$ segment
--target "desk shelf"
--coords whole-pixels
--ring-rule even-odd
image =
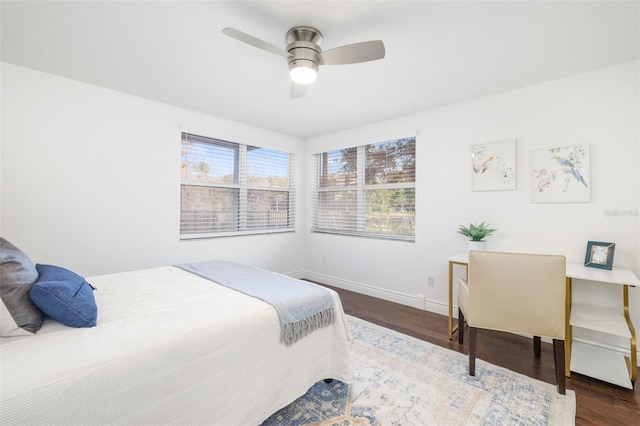
[[[633,272],[627,269],[604,270],[589,268],[579,264],[567,263],[567,297],[565,357],[568,361],[564,375],[569,376],[572,371],[623,387],[632,389],[637,375],[637,349],[635,331],[629,315],[629,287],[638,286],[640,282]],[[618,308],[613,308],[584,304],[572,303],[572,291],[573,279],[580,279],[599,283],[603,285],[618,285],[622,287],[622,305]],[[573,326],[583,329],[628,339],[629,343],[629,356],[625,356],[622,352],[605,348],[596,344],[589,344],[573,340]]]
[[[601,380],[629,389],[633,389],[628,369],[629,361],[622,353],[575,341],[573,341],[571,351],[571,371]]]
[[[590,305],[573,303],[571,309],[570,325],[612,335],[623,337],[628,339],[632,337],[622,309],[606,308]]]

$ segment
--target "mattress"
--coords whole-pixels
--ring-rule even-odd
[[[268,304],[175,267],[149,269],[86,278],[97,289],[94,293],[99,311],[97,327],[91,328],[70,328],[48,319],[36,335],[0,339],[1,383],[0,424],[5,425],[211,425],[255,425],[302,395],[317,381],[329,378],[351,383],[352,368],[348,345],[349,331],[338,294],[329,289],[335,301],[335,320],[332,325],[317,330],[290,346],[280,343],[280,326],[276,311]]]

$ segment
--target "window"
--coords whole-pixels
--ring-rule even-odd
[[[181,239],[291,231],[295,228],[294,200],[295,194],[293,182],[294,155],[280,151],[230,142],[182,132],[181,159],[181,197],[180,230]]]
[[[344,234],[387,239],[415,241],[415,136],[316,154],[314,159],[315,171],[312,217],[312,232]]]

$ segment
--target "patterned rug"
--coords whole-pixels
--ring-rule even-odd
[[[555,386],[476,359],[476,377],[468,376],[468,356],[396,332],[353,317],[347,317],[354,337],[351,348],[354,365],[354,383],[350,386],[336,380],[328,384],[322,381],[313,386],[306,394],[265,421],[262,425],[338,425],[342,426],[387,425],[573,425],[575,421],[575,392],[568,390],[566,396],[559,395]]]

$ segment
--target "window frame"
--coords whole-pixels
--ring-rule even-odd
[[[316,233],[353,236],[387,240],[415,242],[416,216],[416,169],[415,164],[417,160],[416,151],[416,133],[410,133],[383,138],[379,138],[372,140],[367,143],[313,153],[312,164],[313,175],[312,182],[311,232]],[[413,181],[408,182],[384,183],[366,183],[366,147],[400,141],[413,138]],[[374,232],[367,229],[367,217],[370,212],[368,208],[367,197],[367,191],[385,190],[388,189],[399,191],[409,190],[413,194],[410,233]],[[328,160],[335,151],[356,149],[356,163],[355,184],[349,185],[329,185],[329,177],[323,174],[322,156],[326,154]],[[348,223],[344,221],[339,221],[342,226],[330,227],[323,225],[328,222],[326,217],[321,217],[323,209],[323,203],[320,198],[327,196],[323,194],[347,194],[355,191],[355,220],[353,229],[347,229]]]
[[[181,170],[180,183],[180,205],[179,236],[180,240],[189,240],[225,237],[295,232],[296,226],[295,154],[284,150],[245,142],[236,142],[221,138],[209,136],[199,132],[181,130],[181,149],[180,160],[181,168],[188,167],[189,161],[185,159],[185,140],[189,141],[189,137],[194,137],[191,142],[224,146],[227,145],[237,152],[237,158],[233,162],[233,168],[234,182],[206,182],[190,179],[187,172]],[[232,228],[216,231],[184,231],[188,226],[185,219],[184,198],[185,187],[206,187],[237,191],[237,195],[231,195],[233,202],[231,216],[236,219],[229,222]],[[248,152],[252,149],[262,149],[287,156],[287,186],[277,186],[249,184],[248,167]],[[251,212],[250,197],[261,191],[273,193],[279,192],[286,193],[286,224],[282,224],[281,215],[278,215],[280,223],[273,226],[262,226],[258,223],[248,220],[251,215],[255,216],[255,212]],[[264,167],[272,166],[277,168],[277,164],[266,161]],[[268,210],[267,217],[271,217]],[[214,210],[208,213],[215,214]]]

